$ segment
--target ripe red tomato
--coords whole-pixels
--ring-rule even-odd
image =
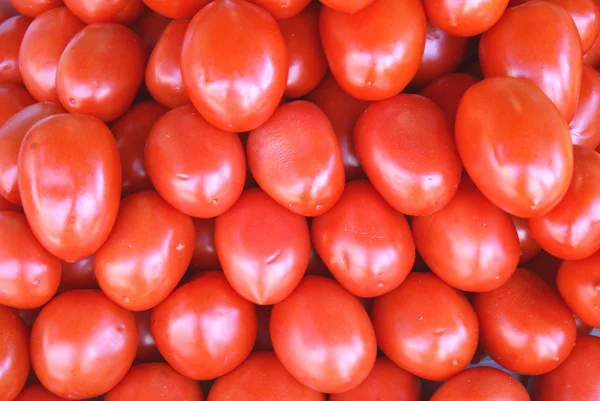
[[[9,0],[13,7],[21,14],[28,17],[35,18],[45,12],[54,8],[59,7],[63,4],[63,0]]]
[[[286,370],[282,364],[272,352],[255,352],[242,364],[233,371],[217,379],[209,391],[208,401],[227,401],[231,400],[242,401],[260,400],[265,401],[276,401],[284,399],[288,401],[326,401],[326,396],[301,384]]]
[[[99,120],[90,116],[67,114],[58,114],[42,120],[29,130],[22,143],[18,161],[18,179],[22,203],[33,232],[44,247],[62,260],[75,261],[94,254],[106,240],[115,221],[119,207],[121,176],[118,150],[110,130]]]
[[[171,21],[171,19],[160,14],[152,10],[148,9],[143,14],[130,28],[141,38],[145,48],[149,55],[153,50],[162,34]]]
[[[311,0],[248,0],[251,2],[265,9],[276,19],[288,19],[297,15],[305,9],[311,2]]]
[[[117,23],[126,25],[132,23],[140,17],[146,8],[141,0],[63,0],[66,6],[76,15],[82,20],[89,24],[104,23]],[[122,57],[126,55],[118,51],[113,50]]]
[[[514,372],[529,375],[537,375],[547,373],[561,364],[569,354],[575,342],[576,328],[572,314],[556,293],[532,272],[524,269],[517,269],[508,282],[498,289],[488,292],[475,294],[474,306],[480,321],[482,345],[491,357],[502,366]]]
[[[12,83],[19,84],[23,82],[19,67],[19,53],[21,44],[26,31],[32,21],[30,18],[22,16],[15,16],[0,23],[0,42],[2,45],[0,48],[0,84],[8,84]]]
[[[323,214],[332,207],[342,194],[344,186],[344,173],[341,153],[332,127],[325,114],[315,105],[306,101],[295,101],[280,106],[266,123],[251,132],[247,144],[247,153],[249,169],[259,185],[268,195],[293,212],[305,216],[315,216]]]
[[[600,327],[600,253],[596,252],[595,254],[585,259],[574,261],[565,261],[560,266],[556,280],[557,286],[562,298],[572,311],[585,323],[593,327]]]
[[[434,25],[451,35],[460,36],[474,36],[482,33],[490,29],[502,16],[508,4],[509,0],[480,0],[472,2],[468,2],[451,0],[424,0],[424,6],[428,17]]]
[[[438,78],[430,83],[420,91],[420,95],[424,96],[430,99],[440,107],[445,112],[453,128],[456,117],[457,109],[460,101],[465,92],[472,86],[480,80],[474,76],[463,73],[452,73]]]
[[[573,172],[573,158],[571,141],[568,127],[552,103],[534,83],[528,80],[509,77],[497,77],[486,79],[474,85],[465,93],[458,107],[455,129],[456,143],[466,170],[483,195],[502,209],[516,216],[527,218],[543,215],[557,205],[568,189]]]
[[[357,180],[347,184],[341,197],[331,210],[313,220],[311,229],[313,243],[320,256],[341,285],[354,295],[367,298],[379,296],[392,290],[402,283],[412,268],[415,258],[415,248],[408,223],[404,217],[386,203],[369,182],[365,180]]]
[[[454,142],[451,127],[443,111],[432,101],[422,96],[410,94],[401,94],[390,99],[370,105],[360,118],[355,129],[355,145],[361,163],[372,184],[378,191],[396,210],[408,215],[427,215],[437,211],[447,204],[456,192],[461,179],[462,167]]]
[[[9,1],[10,0],[0,0],[0,23],[1,23],[13,16],[18,15],[17,11],[13,8]]]
[[[192,106],[188,105],[170,111],[160,118],[151,130],[146,143],[145,162],[148,174],[157,191],[168,202],[179,210],[193,217],[210,218],[221,214],[232,207],[242,193],[245,181],[246,163],[243,146],[237,134],[223,131],[209,124]]]
[[[27,91],[27,90],[16,84],[0,84],[0,127],[11,117],[19,111],[35,102],[32,96]]]
[[[349,14],[327,7],[322,8],[320,20],[320,30],[322,43],[331,71],[342,88],[351,95],[357,98],[367,100],[382,100],[400,93],[411,80],[417,71],[425,48],[426,20],[422,4],[420,0],[374,0],[372,4],[353,14]]]
[[[319,0],[328,7],[338,11],[353,14],[367,7],[372,4],[374,0]]]
[[[42,309],[32,328],[30,345],[32,365],[37,376],[42,384],[53,393],[64,398],[79,400],[98,396],[113,388],[126,374],[134,359],[137,342],[137,331],[134,315],[110,301],[100,290],[79,290],[64,293],[56,297]]]
[[[212,0],[143,0],[146,5],[158,13],[173,19],[181,19],[192,18],[197,12]]]
[[[580,94],[575,114],[572,121],[570,122],[569,127],[573,144],[584,146],[594,149],[600,145],[600,73],[585,63],[583,69]]]
[[[581,41],[576,27],[568,13],[561,7],[551,3],[536,1],[507,9],[500,20],[490,29],[482,35],[479,48],[479,58],[484,77],[507,76],[529,79],[536,83],[552,101],[558,109],[566,122],[570,122],[574,115],[580,90],[582,67],[582,56]],[[530,33],[537,32],[536,36]]]
[[[30,384],[24,388],[14,400],[15,401],[68,401],[65,399],[57,396],[51,393],[40,384]]]
[[[520,252],[519,263],[520,265],[528,262],[534,257],[539,254],[541,250],[540,246],[533,237],[529,228],[527,220],[516,216],[511,216],[512,219],[517,232],[520,244]]]
[[[257,327],[256,313],[254,305],[237,294],[231,287],[222,272],[207,272],[176,289],[159,305],[151,313],[151,330],[159,350],[169,364],[180,373],[195,380],[210,380],[226,374],[241,364],[249,355],[256,339]]]
[[[286,87],[288,66],[288,61],[286,45],[276,22],[264,9],[242,0],[215,0],[197,13],[190,23],[184,39],[181,62],[183,81],[193,104],[208,122],[220,129],[233,132],[251,131],[267,121],[278,105]]]
[[[0,196],[0,211],[21,211],[22,213],[22,209],[20,206],[13,203]]]
[[[2,335],[0,335],[0,365],[2,368],[0,371],[0,399],[3,401],[12,401],[24,386],[30,371],[29,348],[29,334],[27,328],[16,312],[6,306],[0,305],[0,327],[2,327]]]
[[[60,285],[58,291],[60,293],[67,291],[85,289],[99,289],[98,284],[96,280],[93,263],[93,255],[75,262],[62,262]]]
[[[150,310],[135,312],[138,334],[138,339],[137,350],[135,359],[135,363],[142,363],[161,362],[165,360],[160,354],[158,350],[153,336],[151,332],[150,325],[151,312]]]
[[[464,370],[471,360],[477,347],[478,339],[478,323],[476,314],[469,302],[463,294],[448,285],[431,273],[411,273],[397,289],[376,299],[371,314],[379,348],[396,364],[407,371],[425,379],[435,381],[446,380]]]
[[[211,219],[194,219],[194,222],[196,237],[193,255],[190,265],[190,271],[197,272],[207,270],[216,270],[220,269],[220,262],[217,255],[215,240],[215,218]]]

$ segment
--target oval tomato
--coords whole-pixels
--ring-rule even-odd
[[[438,78],[430,83],[420,91],[420,95],[424,96],[430,99],[440,107],[446,114],[452,126],[454,126],[458,105],[464,94],[469,88],[480,80],[473,75],[462,73],[452,73]]]
[[[251,2],[265,9],[276,19],[288,19],[297,15],[305,9],[311,2],[311,0],[248,0]]]
[[[171,19],[159,14],[152,10],[146,10],[142,16],[130,27],[141,39],[149,55],[152,52],[164,31],[171,21]]]
[[[11,202],[0,196],[0,211],[21,211],[22,213],[22,209],[20,205],[17,205]]]
[[[40,384],[30,384],[24,388],[14,400],[15,401],[68,401],[65,399],[57,396],[51,393]]]
[[[195,272],[206,270],[218,270],[220,267],[220,262],[217,254],[215,240],[215,218],[211,219],[194,219],[194,223],[196,236],[194,251],[190,265],[190,271]]]
[[[15,16],[0,23],[0,42],[2,45],[0,48],[0,84],[19,84],[23,82],[19,66],[19,54],[22,41],[26,31],[32,21],[31,19],[23,16]]]
[[[28,377],[30,371],[29,348],[29,336],[28,329],[16,312],[6,306],[0,305],[0,327],[2,327],[2,334],[0,337],[0,366],[2,366],[0,373],[0,394],[2,394],[2,399],[9,401],[14,399],[24,386]]]
[[[35,102],[32,96],[27,91],[27,90],[20,86],[15,84],[0,84],[0,127],[11,117],[19,111]]]
[[[565,261],[560,266],[556,280],[557,286],[562,298],[572,311],[585,323],[593,327],[600,327],[600,252],[596,253],[585,259],[574,261]]]
[[[63,0],[66,6],[76,15],[82,20],[89,24],[104,23],[108,23],[112,22],[126,25],[131,23],[141,16],[145,9],[146,9],[142,0]],[[119,56],[124,57],[125,54],[118,52]]]
[[[341,12],[352,14],[357,12],[372,4],[374,0],[319,0],[328,7]]]
[[[60,6],[63,4],[63,0],[10,0],[10,2],[15,9],[21,14],[33,18],[37,17],[47,11]]]
[[[158,13],[173,19],[181,19],[192,18],[197,12],[212,0],[143,0],[146,5]]]
[[[594,149],[600,145],[600,73],[585,63],[583,69],[580,94],[575,114],[569,125],[573,144],[584,146]]]
[[[473,2],[466,2],[451,0],[424,0],[424,6],[428,17],[434,25],[438,26],[442,30],[452,35],[459,36],[474,36],[489,30],[502,16],[508,4],[509,0],[480,0]]]
[[[520,244],[520,253],[519,264],[523,264],[526,263],[534,257],[540,253],[541,249],[540,245],[536,241],[530,231],[527,220],[516,216],[511,216],[512,219],[517,232]]]
[[[96,280],[93,263],[93,255],[75,262],[62,262],[61,277],[58,293],[61,293],[67,291],[83,289],[98,289],[98,284]]]

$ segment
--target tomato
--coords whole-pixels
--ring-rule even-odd
[[[332,207],[342,194],[344,185],[344,172],[341,154],[333,129],[326,115],[315,105],[306,101],[295,101],[280,106],[266,123],[250,133],[247,144],[247,153],[249,169],[259,185],[267,194],[294,213],[307,216],[315,216],[323,214]]]
[[[185,35],[181,59],[181,70],[184,83],[192,102],[205,119],[211,124],[220,129],[233,132],[251,131],[267,121],[278,105],[286,87],[288,66],[288,61],[286,45],[276,22],[264,9],[242,0],[215,0],[198,12],[192,20]]]
[[[376,297],[392,290],[402,283],[412,268],[415,258],[415,248],[408,223],[403,216],[386,203],[369,182],[365,180],[357,180],[347,184],[341,197],[331,210],[313,220],[311,229],[313,243],[320,256],[341,285],[354,295],[362,297]]]
[[[424,6],[428,17],[434,25],[451,35],[460,36],[474,36],[482,33],[493,27],[503,14],[508,4],[509,0],[480,0],[473,2],[468,2],[449,0],[424,0]]]
[[[0,211],[22,211],[22,209],[20,206],[13,203],[0,196]]]
[[[12,84],[0,84],[0,127],[11,117],[19,111],[35,102],[32,96],[25,89],[18,85]]]
[[[62,262],[60,285],[58,291],[60,293],[67,291],[83,289],[98,289],[98,284],[96,280],[93,264],[93,255],[75,262]]]
[[[191,103],[182,79],[180,65],[180,57],[185,33],[189,24],[189,20],[177,20],[171,22],[165,29],[157,43],[149,59],[145,74],[145,82],[152,97],[160,103],[171,108],[175,108]]]
[[[354,130],[356,123],[361,115],[368,105],[367,102],[354,98],[345,92],[337,83],[331,74],[327,74],[314,91],[311,92],[306,98],[318,106],[326,115],[331,123],[337,138],[341,152],[345,171],[345,177],[348,182],[358,178],[363,178],[365,175],[360,165],[354,144]]]
[[[34,233],[43,246],[62,260],[75,261],[93,255],[106,240],[115,221],[119,206],[121,179],[119,156],[115,141],[109,129],[100,121],[90,116],[67,114],[58,114],[42,120],[29,130],[22,143],[18,161],[18,181],[23,208]]]
[[[550,287],[555,291],[558,291],[556,284],[556,277],[560,266],[563,261],[542,250],[542,251],[528,262],[519,267],[521,267],[534,273],[539,277]]]
[[[463,73],[452,73],[438,78],[430,83],[421,90],[420,95],[428,98],[435,102],[445,113],[452,126],[454,126],[458,106],[461,99],[465,92],[472,86],[480,80],[474,76]]]
[[[89,24],[102,23],[109,23],[130,24],[140,17],[146,8],[141,0],[63,0],[66,6],[76,15],[82,20]],[[126,55],[116,51],[122,57]]]
[[[572,121],[570,122],[569,127],[573,144],[584,146],[594,149],[600,145],[600,117],[598,117],[600,110],[600,73],[586,64],[584,64],[581,85],[581,89],[577,107]]]
[[[56,297],[42,309],[32,328],[30,348],[33,368],[42,385],[55,394],[63,398],[76,399],[92,398],[106,392],[112,388],[124,377],[132,363],[136,352],[137,336],[136,322],[132,313],[111,302],[100,290],[79,290],[64,293]]]
[[[28,17],[34,18],[49,10],[60,6],[63,4],[63,0],[10,0],[10,2],[15,9],[21,14]]]
[[[151,314],[151,330],[159,350],[169,364],[183,375],[196,380],[210,380],[226,374],[241,364],[249,355],[255,342],[257,330],[256,312],[254,306],[235,292],[228,283],[222,272],[207,272],[178,288],[169,295],[164,302],[154,308]]]
[[[374,0],[320,0],[323,4],[332,9],[342,12],[346,13],[353,14],[365,8],[374,2]]]
[[[311,0],[248,0],[251,2],[265,9],[276,19],[289,19],[301,13],[311,2]]]
[[[138,342],[135,362],[139,363],[160,362],[164,360],[157,349],[155,341],[150,329],[151,310],[136,312],[135,315],[138,333]]]
[[[25,387],[13,401],[66,401],[66,399],[57,396],[51,393],[46,389],[42,386],[38,384],[32,384]]]
[[[384,400],[409,401],[420,401],[420,383],[416,377],[400,368],[385,357],[379,357],[376,361],[374,366],[368,377],[357,387],[347,392],[330,395],[329,401],[380,401]]]
[[[502,366],[514,372],[529,375],[537,375],[547,373],[561,364],[570,353],[575,341],[576,333],[575,322],[571,313],[557,294],[532,272],[524,269],[517,269],[508,282],[498,289],[488,292],[475,294],[474,307],[479,318],[482,344],[490,356]]]
[[[24,137],[30,128],[39,121],[49,116],[64,112],[64,109],[59,105],[52,103],[38,103],[26,107],[18,112],[0,127],[0,195],[10,201],[16,204],[21,204],[20,195],[17,179],[17,163],[19,150]]]
[[[112,130],[120,155],[122,175],[122,195],[128,195],[133,193],[154,189],[146,170],[144,153],[147,138],[153,126],[169,109],[153,101],[146,101],[135,104],[124,114],[112,124]]]
[[[524,386],[517,380],[508,374],[500,370],[488,367],[477,367],[466,370],[443,384],[431,399],[431,401],[487,401],[491,400],[506,401],[530,401],[530,398]]]
[[[594,68],[600,67],[600,35],[596,40],[592,46],[584,55],[583,59],[584,63]]]
[[[270,325],[270,319],[272,311],[272,305],[267,305],[263,306],[257,305],[256,307],[257,319],[257,337],[254,346],[254,351],[273,351],[273,347],[270,335],[269,327]]]
[[[197,12],[212,0],[143,0],[146,5],[151,9],[162,15],[166,16],[173,19],[181,19],[192,18]]]
[[[23,82],[19,66],[19,54],[22,41],[26,31],[32,21],[31,19],[23,16],[15,16],[5,21],[0,24],[0,42],[2,45],[0,48],[0,84],[6,84],[13,83],[18,84]]]
[[[513,77],[530,79],[537,84],[552,101],[558,109],[566,122],[570,122],[574,115],[580,90],[582,72],[581,41],[575,25],[567,12],[561,7],[551,3],[536,1],[507,9],[500,20],[489,30],[482,35],[479,48],[479,59],[485,77],[502,76],[508,75]],[[536,35],[530,34],[537,31]]]
[[[13,8],[9,1],[10,0],[0,0],[0,23],[1,23],[13,16],[18,15],[17,11]]]
[[[216,270],[220,269],[220,262],[217,254],[215,242],[215,218],[211,219],[194,219],[194,223],[196,236],[194,250],[190,266],[190,270],[193,272],[197,272],[207,270]]]
[[[131,26],[132,30],[141,38],[145,48],[149,55],[153,51],[162,34],[171,21],[171,19],[153,11],[154,10],[146,10],[142,16]]]
[[[401,94],[390,99],[370,105],[360,118],[355,129],[355,143],[359,159],[372,184],[393,208],[405,214],[414,215],[427,215],[437,211],[447,204],[456,192],[461,179],[462,167],[454,142],[451,127],[443,111],[432,101],[422,96],[410,94]]]
[[[270,323],[270,333],[275,353],[286,369],[301,383],[315,390],[325,393],[337,393],[349,391],[365,380],[375,363],[377,348],[374,330],[368,315],[356,298],[346,291],[332,279],[314,276],[307,276],[288,298],[273,307]]]
[[[572,311],[588,325],[595,327],[600,327],[600,252],[596,253],[585,259],[574,261],[565,261],[560,266],[556,280],[557,286],[562,298]]]
[[[5,306],[0,305],[0,327],[2,327],[2,334],[0,337],[0,366],[2,366],[0,373],[0,400],[5,401],[12,401],[25,385],[30,370],[29,349],[29,336],[27,328],[16,312]]]
[[[349,14],[327,7],[322,8],[320,20],[320,30],[322,43],[331,71],[342,88],[351,95],[357,98],[367,100],[382,100],[400,93],[411,80],[417,71],[425,48],[426,28],[426,17],[420,0],[374,0],[370,5],[353,14]]]
[[[236,202],[243,190],[246,171],[246,164],[243,147],[237,134],[223,131],[209,124],[192,106],[188,105],[170,111],[160,118],[151,130],[146,143],[145,156],[147,172],[158,193],[168,202],[176,208],[193,217],[208,218],[222,214]]]
[[[245,298],[258,305],[275,304],[286,298],[300,282],[308,264],[311,246],[310,232],[305,218],[291,212],[273,200],[260,189],[251,189],[244,192],[235,205],[228,211],[216,219],[215,234],[216,249],[225,275],[232,287]]]
[[[255,352],[242,364],[233,371],[217,379],[209,391],[208,401],[227,401],[231,400],[244,401],[260,400],[265,401],[276,401],[285,399],[287,401],[326,401],[326,396],[301,384],[286,370],[282,364],[272,352]]]
[[[146,58],[146,53],[140,38],[129,29],[119,24],[93,24],[87,26],[74,36],[67,46],[59,59],[56,80],[58,96],[63,106],[71,113],[91,115],[105,121],[111,121],[122,115],[132,104],[142,81]]]
[[[517,232],[520,244],[520,251],[519,264],[523,264],[526,263],[534,257],[539,254],[541,250],[540,246],[533,237],[529,229],[527,220],[516,216],[511,216],[512,219]]]
[[[305,275],[313,275],[327,277],[332,277],[332,275],[316,251],[314,247],[311,249],[308,266]]]
[[[379,347],[394,363],[411,373],[428,380],[446,380],[462,371],[469,363],[475,353],[478,341],[478,323],[476,314],[464,295],[448,285],[431,273],[411,273],[397,289],[376,299],[373,307],[372,318]]]
[[[526,218],[543,215],[557,205],[568,189],[573,172],[573,159],[570,135],[566,124],[552,103],[534,83],[528,80],[509,77],[497,77],[486,79],[474,85],[465,93],[458,107],[455,129],[456,143],[466,170],[483,195],[502,209],[516,216]]]

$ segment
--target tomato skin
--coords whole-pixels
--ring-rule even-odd
[[[13,401],[66,401],[66,399],[57,396],[51,393],[40,384],[30,384],[25,387]]]
[[[185,19],[192,18],[201,8],[210,3],[211,0],[143,0],[146,6],[160,14],[173,19]]]
[[[125,25],[132,23],[139,18],[146,9],[142,0],[63,0],[66,6],[76,15],[82,20],[89,24],[104,23],[117,23]],[[121,58],[124,55],[120,54]]]
[[[519,265],[526,263],[536,256],[541,251],[541,247],[536,241],[531,233],[529,229],[527,220],[516,216],[511,216],[512,219],[517,232],[520,244],[520,250]]]
[[[562,298],[572,311],[585,323],[593,327],[600,327],[600,294],[598,288],[600,281],[600,253],[597,252],[588,258],[575,261],[565,261],[560,266],[556,280],[557,286]]]
[[[159,305],[151,311],[151,330],[158,349],[168,363],[181,374],[195,380],[210,380],[226,374],[242,363],[250,354],[256,338],[257,324],[255,306],[233,291],[222,272],[207,272],[176,289]]]
[[[464,295],[448,285],[431,273],[411,273],[401,285],[393,291],[375,299],[373,310],[371,314],[379,348],[396,364],[409,372],[425,379],[435,381],[446,380],[463,370],[469,363],[475,353],[478,341],[478,324],[475,312]],[[417,348],[413,344],[424,344]]]
[[[26,31],[33,20],[23,16],[16,16],[6,20],[0,24],[0,41],[3,45],[0,48],[0,84],[20,84],[23,82],[18,62],[20,49],[21,44]]]
[[[458,36],[474,36],[482,33],[493,27],[503,14],[508,4],[509,0],[480,0],[473,2],[459,2],[452,0],[424,0],[424,5],[427,16],[435,26],[451,35]]]
[[[364,169],[372,184],[391,206],[402,213],[410,215],[427,215],[437,211],[447,204],[456,192],[461,179],[462,167],[453,139],[451,127],[443,111],[432,101],[419,95],[401,94],[392,98],[370,105],[360,118],[355,129],[355,144],[358,156]]]
[[[377,348],[374,330],[367,313],[357,299],[345,290],[333,280],[315,276],[307,276],[288,298],[273,307],[270,323],[270,333],[275,353],[286,369],[301,383],[310,388],[325,393],[336,393],[348,391],[362,383],[373,368],[376,358]]]
[[[13,203],[0,196],[0,211],[18,211],[22,212],[22,208],[20,206]]]
[[[302,12],[311,2],[311,0],[286,0],[282,1],[278,0],[248,0],[251,2],[267,10],[274,18],[279,20],[292,18]]]
[[[0,400],[5,401],[13,401],[24,386],[28,377],[30,370],[29,347],[29,334],[27,328],[16,312],[6,306],[0,305],[0,327],[2,327],[2,334],[0,337],[0,364],[2,368],[0,375]]]
[[[93,256],[92,256],[73,262],[61,262],[61,278],[58,293],[74,290],[87,289],[98,289],[99,287],[95,275],[93,264]]]
[[[234,132],[240,132],[253,130],[265,122],[277,108],[285,89],[287,80],[288,62],[286,45],[276,22],[264,9],[242,0],[214,0],[194,16],[185,35],[181,60],[181,70],[184,83],[193,104],[209,123],[222,130]]]
[[[70,399],[82,399],[95,397],[104,393],[114,387],[126,374],[134,359],[137,341],[137,329],[133,314],[110,301],[100,290],[79,290],[64,293],[56,297],[42,309],[32,328],[30,348],[33,368],[42,385],[58,396]]]
[[[67,114],[57,114],[40,121],[27,132],[22,144],[18,161],[18,179],[23,207],[34,233],[43,246],[64,261],[76,261],[94,254],[106,240],[115,221],[119,206],[121,179],[119,156],[115,141],[109,129],[99,120],[90,116]]]
[[[422,4],[417,0],[407,0],[399,2],[394,0],[374,0],[370,5],[352,15],[323,6],[320,18],[321,41],[331,70],[337,81],[344,90],[356,98],[373,101],[386,99],[401,92],[411,80],[417,71],[425,48],[426,19]]]
[[[16,84],[0,84],[0,127],[10,118],[19,111],[35,102],[32,96],[27,91],[27,90]]]
[[[0,23],[1,23],[10,18],[13,16],[18,15],[18,13],[10,3],[9,0],[0,0]]]
[[[585,63],[583,69],[580,94],[575,114],[572,121],[570,122],[569,127],[573,144],[579,145],[594,149],[600,145],[600,118],[598,117],[600,109],[600,73]]]
[[[356,180],[347,184],[341,197],[331,210],[313,220],[311,230],[313,243],[320,256],[341,285],[354,295],[367,298],[379,296],[392,290],[402,283],[412,268],[415,257],[415,249],[409,226],[404,217],[390,206],[384,200],[367,180]]]
[[[353,14],[367,7],[372,4],[375,0],[320,0],[324,5],[332,9],[349,14]]]
[[[457,147],[466,171],[482,193],[491,201],[502,209],[519,217],[528,218],[543,215],[557,205],[567,191],[573,174],[573,157],[570,135],[566,124],[552,103],[534,83],[528,80],[509,77],[496,77],[486,79],[474,85],[465,93],[458,107],[455,129]]]
[[[35,18],[45,12],[49,10],[60,6],[63,4],[63,0],[9,0],[12,6],[21,14],[28,17]]]
[[[196,236],[194,251],[190,265],[190,271],[197,272],[208,270],[216,270],[220,269],[220,262],[217,253],[215,241],[215,218],[211,219],[194,219],[194,223]]]
[[[156,346],[156,343],[150,329],[150,323],[151,313],[150,309],[145,311],[140,311],[135,313],[135,317],[137,325],[138,335],[138,341],[135,363],[141,363],[162,362],[164,359],[159,352]]]
[[[481,80],[473,75],[462,73],[451,73],[438,78],[433,81],[423,88],[419,94],[430,99],[440,107],[445,113],[452,126],[454,126],[458,106],[462,97],[467,90],[476,83]]]
[[[489,292],[476,294],[473,304],[479,318],[482,344],[490,356],[502,366],[514,372],[527,375],[538,375],[546,373],[560,365],[570,353],[576,338],[576,327],[572,314],[557,294],[532,272],[524,269],[517,269],[510,279],[502,287]]]
[[[305,216],[315,216],[323,214],[332,207],[342,194],[344,185],[344,173],[341,153],[332,127],[325,114],[315,105],[306,101],[295,101],[280,106],[265,124],[251,132],[247,144],[247,155],[249,169],[259,185],[268,195],[293,212]]]
[[[594,68],[598,68],[600,65],[600,35],[596,40],[592,46],[584,55],[583,60],[584,64],[586,64]]]

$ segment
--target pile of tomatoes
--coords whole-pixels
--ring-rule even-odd
[[[94,400],[120,401],[600,401],[600,281],[600,95],[600,0],[0,0],[0,401]]]

